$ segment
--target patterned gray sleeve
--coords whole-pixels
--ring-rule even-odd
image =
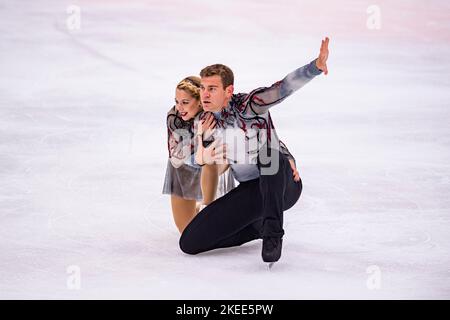
[[[305,66],[301,67],[290,73],[282,80],[275,83],[269,87],[264,87],[253,90],[245,99],[245,103],[248,107],[242,109],[248,116],[249,114],[256,115],[266,113],[271,107],[281,102],[297,90],[301,88],[316,76],[322,74],[321,70],[316,67],[316,59]]]

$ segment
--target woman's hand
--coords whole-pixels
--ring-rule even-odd
[[[198,125],[196,134],[197,138],[197,143],[198,147],[195,156],[195,160],[197,164],[201,165],[208,164],[219,163],[223,163],[222,157],[225,157],[224,150],[225,152],[225,145],[219,146],[217,139],[209,146],[207,148],[203,147],[203,141],[211,137],[214,133],[217,122],[213,114],[208,112],[205,117],[201,119]]]
[[[198,131],[199,129],[198,134],[200,134],[203,136],[203,140],[208,140],[208,139],[214,132],[217,122],[213,114],[212,113],[208,113],[205,118],[200,120]]]

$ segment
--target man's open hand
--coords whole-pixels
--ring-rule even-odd
[[[316,64],[317,68],[324,72],[325,75],[329,74],[328,73],[327,64],[326,64],[328,57],[329,52],[328,49],[329,39],[327,36],[324,41],[323,39],[322,42],[318,59],[317,57]]]

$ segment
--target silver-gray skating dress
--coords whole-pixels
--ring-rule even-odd
[[[202,201],[201,182],[201,167],[196,164],[194,160],[193,135],[194,123],[194,119],[187,121],[182,120],[175,108],[173,106],[169,111],[167,115],[168,145],[169,159],[168,158],[163,190],[163,194],[174,195],[185,199]],[[221,197],[235,187],[235,182],[230,170],[226,170],[219,178],[217,193],[217,197]]]

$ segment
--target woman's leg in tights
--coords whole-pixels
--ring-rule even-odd
[[[172,210],[174,221],[181,234],[187,225],[191,222],[194,217],[196,213],[196,200],[188,200],[177,196],[171,195],[171,202]]]

